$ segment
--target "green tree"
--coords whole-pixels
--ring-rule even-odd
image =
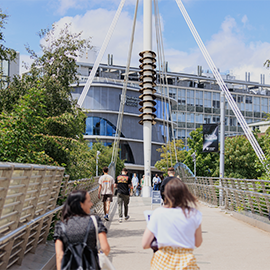
[[[3,31],[3,29],[5,29],[4,25],[6,24],[6,19],[7,21],[8,15],[4,13],[0,7],[0,61],[5,60],[11,60],[15,59],[16,55],[16,51],[10,48],[5,47],[3,43],[5,42]]]
[[[18,102],[10,114],[2,113],[0,115],[0,131],[1,135],[0,140],[0,161],[30,163],[49,164],[58,165],[44,150],[44,139],[41,133],[44,128],[44,120],[46,116],[44,101],[45,91],[44,89],[39,89],[33,88],[29,90],[28,94],[23,96]]]
[[[235,136],[230,138],[230,137],[226,138],[225,143],[225,162],[224,160],[225,166],[225,177],[233,178],[252,179],[256,179],[261,176],[264,170],[261,164],[256,155],[256,154],[247,138],[244,136]],[[264,145],[263,138],[259,138],[255,132],[255,136],[261,146],[265,149]]]
[[[175,150],[174,150],[176,147],[177,162],[182,162],[185,160],[186,152],[183,148],[184,148],[184,145],[182,140],[175,140],[175,143],[172,141],[164,145],[157,149],[157,151],[161,153],[160,155],[161,159],[160,160],[156,162],[155,167],[160,170],[164,172],[167,172],[168,167],[174,166],[176,163]]]
[[[76,101],[72,100],[71,95],[71,89],[69,85],[77,80],[77,72],[76,59],[83,50],[90,47],[89,40],[80,39],[81,34],[72,34],[69,30],[69,24],[65,28],[60,31],[59,35],[55,35],[55,26],[51,31],[47,30],[41,31],[40,36],[48,42],[49,46],[41,45],[43,53],[40,57],[28,48],[28,50],[34,60],[28,73],[23,75],[22,78],[16,77],[7,89],[1,89],[0,112],[1,112],[0,127],[1,134],[0,143],[0,160],[17,162],[61,165],[66,167],[66,173],[69,174],[71,179],[75,179],[89,177],[94,174],[92,163],[93,163],[91,152],[87,144],[83,139],[83,134],[85,130],[85,115],[80,108],[76,107]]]

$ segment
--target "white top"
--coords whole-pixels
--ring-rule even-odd
[[[105,194],[107,195],[108,193],[108,195],[112,194],[112,190],[111,188],[112,186],[115,182],[112,176],[111,176],[107,174],[108,175],[102,175],[99,179],[99,184],[102,186],[101,191],[101,195],[105,195]]]
[[[137,176],[132,178],[132,183],[133,187],[137,187],[139,181]]]
[[[160,176],[156,177],[154,177],[153,180],[154,185],[155,184],[159,184],[161,181],[162,180],[158,177]]]
[[[184,214],[181,208],[170,208],[160,207],[155,210],[151,216],[147,227],[155,236],[157,240],[159,248],[160,247],[168,246],[175,247],[189,248],[194,249],[195,247],[195,232],[201,223],[202,217],[201,212],[193,208],[191,209],[189,215],[187,212],[187,218]]]

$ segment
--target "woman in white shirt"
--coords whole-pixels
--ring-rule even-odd
[[[152,214],[149,222],[143,236],[142,245],[144,249],[150,248],[152,241],[156,238],[158,245],[158,251],[154,253],[151,263],[151,270],[170,269],[175,269],[179,270],[183,269],[187,269],[191,270],[200,268],[196,265],[196,260],[193,254],[193,249],[200,246],[202,242],[202,237],[201,222],[202,216],[200,212],[195,208],[197,204],[197,200],[189,191],[186,185],[180,180],[176,178],[172,178],[165,187],[164,195],[165,197],[164,202],[165,206],[157,209]]]

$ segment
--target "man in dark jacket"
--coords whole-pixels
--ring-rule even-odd
[[[128,177],[127,172],[128,172],[126,168],[123,168],[122,170],[122,174],[117,177],[115,183],[115,188],[119,189],[118,190],[117,194],[118,204],[119,218],[119,222],[121,223],[123,219],[123,210],[122,212],[123,205],[124,203],[124,212],[125,220],[128,220],[129,218],[128,211],[128,207],[130,196],[129,190],[131,186],[131,179]]]
[[[163,180],[161,184],[160,189],[161,196],[164,202],[164,192],[165,186],[169,181],[175,177],[175,171],[173,167],[169,167],[171,168],[168,168],[168,176]]]

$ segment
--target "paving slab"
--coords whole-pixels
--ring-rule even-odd
[[[226,214],[219,209],[200,204],[198,209],[202,212],[203,218],[202,224],[203,236],[203,242],[201,246],[193,251],[201,270],[269,270],[270,233],[257,228],[235,218],[229,214]],[[117,270],[145,270],[150,269],[150,263],[153,253],[151,249],[143,250],[141,244],[142,236],[146,226],[146,221],[144,215],[144,211],[149,210],[153,210],[159,206],[155,206],[151,209],[151,198],[133,197],[130,198],[129,211],[130,219],[121,223],[118,222],[117,198],[114,196],[114,201],[111,206],[110,216],[110,222],[104,222],[108,230],[108,240],[111,247],[109,258],[113,263]],[[54,247],[53,242],[49,242],[45,245],[40,245],[37,249],[36,254],[27,254],[21,266],[15,265],[9,269],[13,270],[21,269],[24,270],[32,269],[55,270],[55,264],[48,264],[48,260],[54,263],[55,259],[51,259],[54,254]]]
[[[230,215],[220,211],[218,208],[212,208],[200,203],[199,208],[203,215],[202,227],[203,233],[203,241],[202,246],[194,250],[197,262],[201,270],[269,270],[270,268],[269,258],[270,244],[270,233],[261,230],[234,218]],[[135,197],[131,197],[129,208],[130,219],[121,223],[118,222],[118,213],[117,209],[111,223],[108,235],[108,240],[111,247],[111,252],[109,257],[117,270],[145,270],[150,269],[150,263],[153,253],[151,249],[143,250],[141,244],[142,236],[146,226],[144,214],[144,210],[151,210],[151,203],[150,198]]]

